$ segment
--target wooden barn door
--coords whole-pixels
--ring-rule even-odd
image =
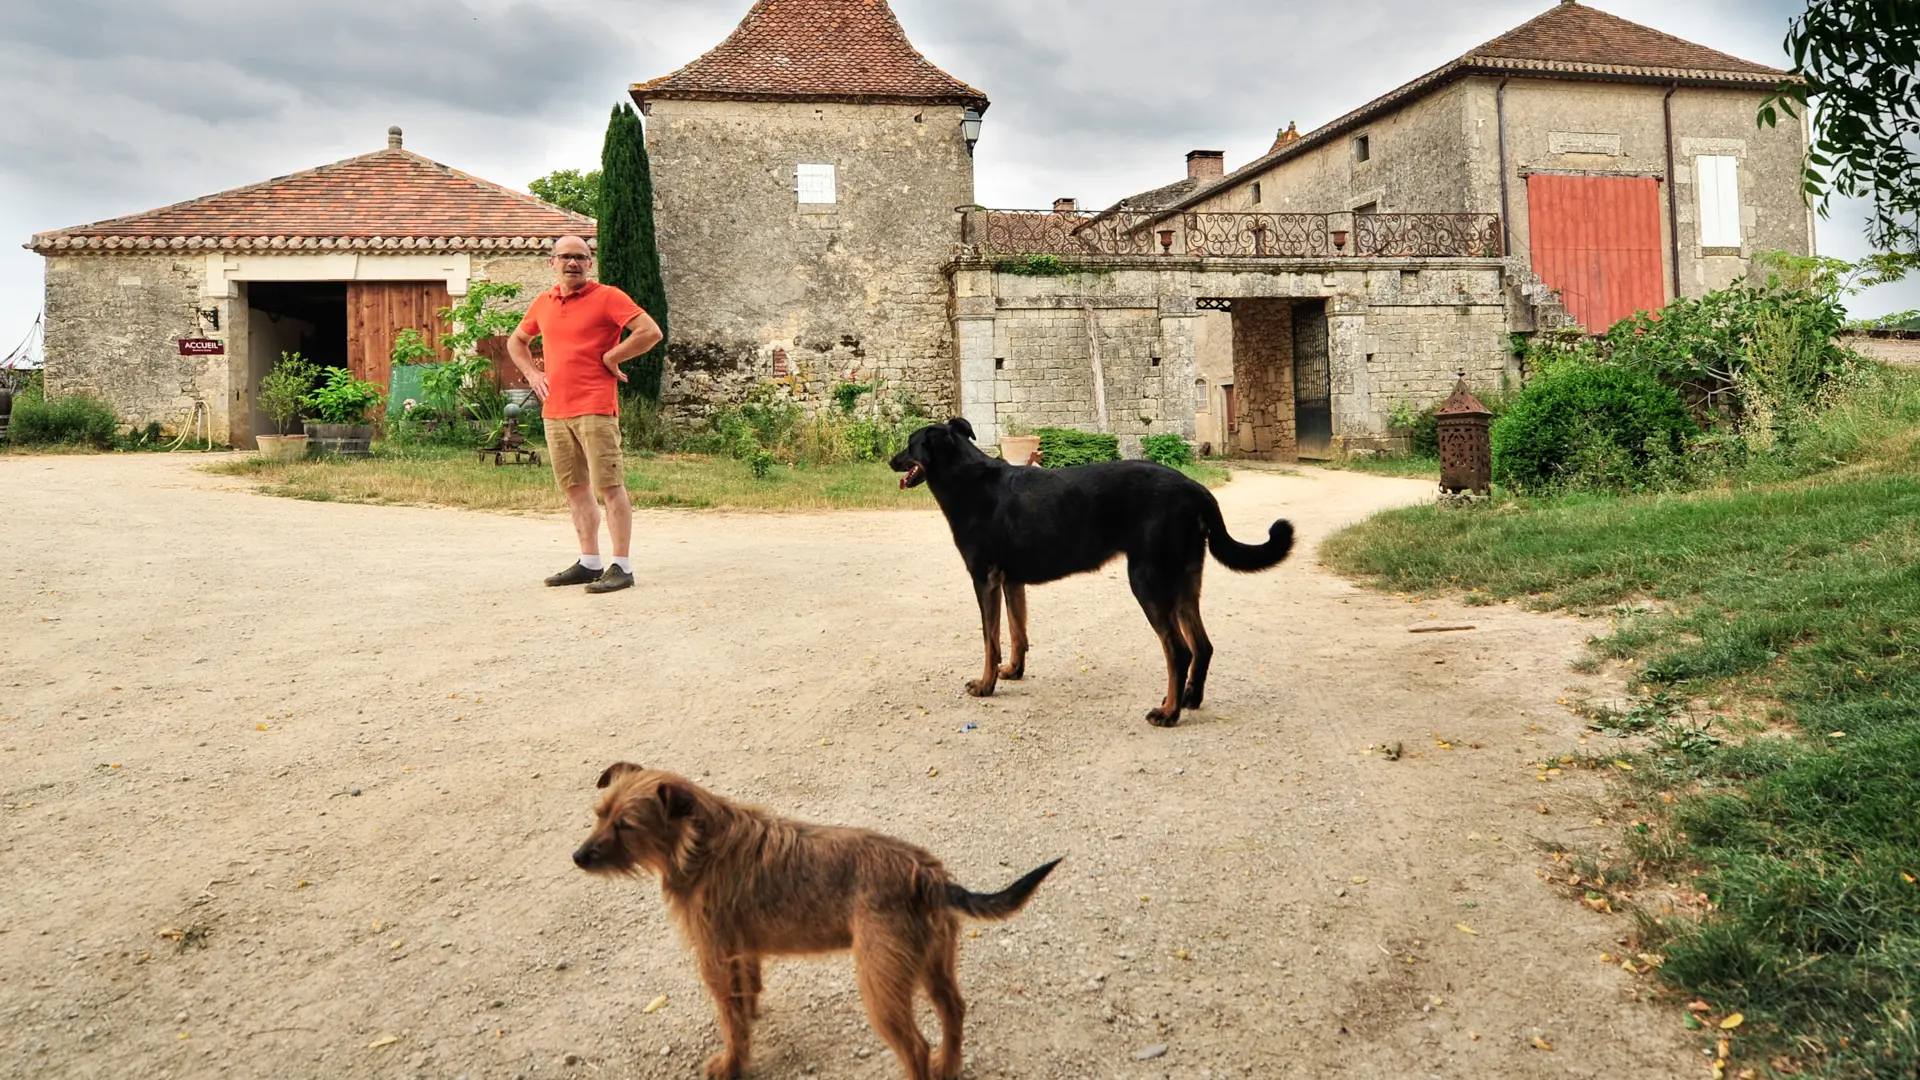
[[[391,354],[395,338],[404,329],[417,329],[430,347],[438,349],[442,333],[448,328],[437,313],[451,304],[445,282],[357,282],[347,285],[347,350],[349,367],[355,377],[371,381],[385,389],[391,385]]]
[[[1527,178],[1532,270],[1549,286],[1560,291],[1564,305],[1589,333],[1603,334],[1620,320],[1638,312],[1659,310],[1667,301],[1662,245],[1659,181],[1649,177],[1608,177],[1535,174]]]

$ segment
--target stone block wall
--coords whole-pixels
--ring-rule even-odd
[[[1294,376],[1294,331],[1293,308],[1296,301],[1280,299],[1235,300],[1233,307],[1234,377],[1237,397],[1239,430],[1234,435],[1233,453],[1269,460],[1291,461],[1297,458]]]
[[[124,425],[141,426],[156,421],[169,431],[181,430],[193,415],[196,401],[205,403],[215,441],[226,441],[235,380],[234,363],[244,372],[244,349],[229,348],[227,356],[180,356],[178,339],[206,336],[245,342],[245,327],[234,327],[230,312],[223,310],[222,330],[217,333],[201,323],[196,308],[216,306],[202,297],[206,275],[204,255],[185,255],[63,255],[47,257],[45,268],[46,321],[45,326],[46,390],[51,397],[84,392],[110,403]]]
[[[905,390],[935,413],[952,409],[955,403],[954,341],[945,268],[961,235],[958,208],[973,200],[972,167],[957,106],[657,100],[650,103],[647,136],[656,188],[656,219],[672,318],[665,402],[682,414],[699,414],[736,400],[781,368],[796,400],[824,407],[836,382],[882,382],[889,390]],[[795,188],[799,164],[827,164],[835,167],[836,199],[832,204],[798,204]]]
[[[1310,335],[1324,335],[1334,454],[1394,446],[1387,419],[1403,399],[1418,408],[1446,397],[1462,370],[1476,388],[1494,389],[1518,379],[1507,335],[1513,324],[1503,263],[1495,259],[1403,260],[1166,260],[1147,257],[1060,276],[1032,277],[1000,272],[990,260],[958,260],[952,270],[960,399],[982,442],[991,442],[1007,423],[1098,428],[1087,311],[1091,308],[1098,328],[1110,428],[1132,453],[1142,435],[1173,431],[1195,440],[1204,415],[1217,452],[1291,461],[1300,452],[1295,382],[1296,314],[1304,306],[1313,313]],[[1217,432],[1223,418],[1196,413],[1194,382],[1207,378],[1210,414],[1225,406],[1219,382],[1230,378],[1236,398],[1237,430]],[[1199,310],[1198,299],[1229,301],[1230,316],[1210,316]]]

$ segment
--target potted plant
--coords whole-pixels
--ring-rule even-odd
[[[1031,433],[1029,429],[1016,418],[1009,417],[1003,426],[1003,433],[998,441],[1002,459],[1011,464],[1022,466],[1033,464],[1040,449],[1040,437]]]
[[[256,435],[260,456],[271,461],[295,461],[305,456],[308,439],[306,434],[287,434],[287,428],[298,418],[317,372],[315,366],[298,352],[284,352],[272,371],[262,379],[257,396],[258,406],[272,418],[277,433]]]
[[[385,399],[385,390],[376,384],[356,378],[346,368],[332,368],[327,371],[325,384],[305,396],[304,402],[318,415],[318,421],[306,421],[305,428],[311,453],[358,457],[368,457],[375,429],[370,420],[371,414]]]

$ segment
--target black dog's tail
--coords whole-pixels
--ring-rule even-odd
[[[1204,522],[1211,552],[1218,561],[1233,571],[1247,573],[1262,571],[1277,565],[1287,557],[1293,545],[1293,528],[1288,520],[1276,520],[1270,528],[1268,542],[1257,546],[1244,544],[1234,540],[1226,528],[1216,500],[1210,493],[1205,493]]]
[[[976,894],[955,883],[947,884],[947,902],[949,906],[973,918],[987,920],[1003,920],[1011,917],[1021,910],[1042,882],[1061,860],[1056,859],[1028,873],[1001,892],[990,894]]]

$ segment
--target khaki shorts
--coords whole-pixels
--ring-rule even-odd
[[[618,419],[608,415],[585,415],[577,417],[545,420],[546,441],[557,482],[561,490],[590,485],[591,490],[600,491],[624,487],[624,465]]]

